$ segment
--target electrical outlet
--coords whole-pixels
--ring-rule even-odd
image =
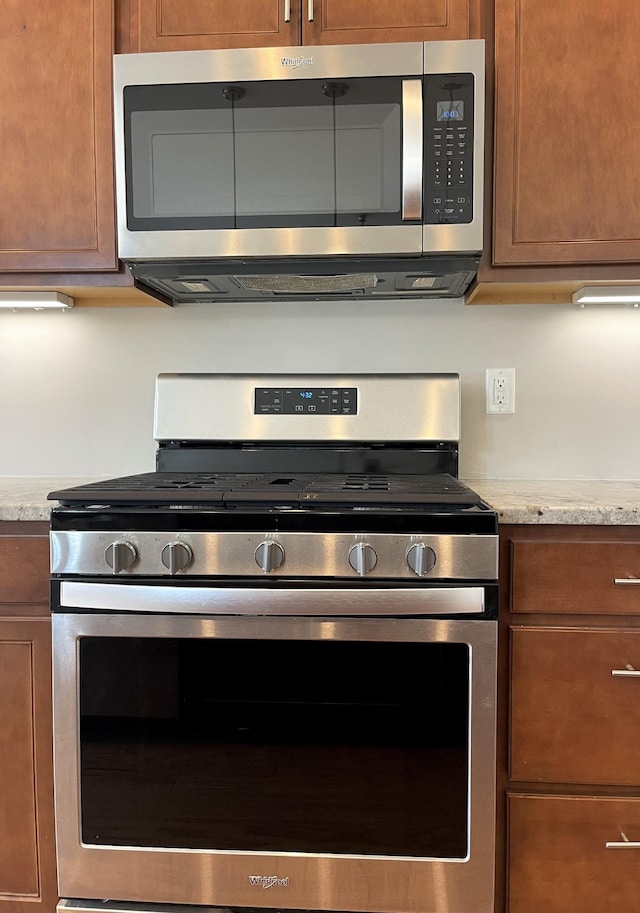
[[[493,414],[500,413],[505,414],[511,414],[515,412],[515,368],[506,369],[486,369],[486,414]]]

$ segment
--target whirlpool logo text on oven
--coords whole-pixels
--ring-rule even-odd
[[[261,886],[262,888],[283,887],[289,887],[289,877],[281,878],[275,875],[266,876],[262,875],[250,875],[249,880],[250,884],[256,886]]]

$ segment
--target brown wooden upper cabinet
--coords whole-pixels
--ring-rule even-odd
[[[130,51],[151,51],[247,47],[418,41],[479,37],[481,0],[329,0],[187,0],[128,0],[130,12]]]
[[[637,154],[640,137],[640,68],[633,66],[640,32],[640,5],[634,0],[619,0],[560,3],[555,0],[496,0],[496,74],[493,265],[524,265],[640,262],[640,161]]]
[[[55,4],[32,0],[3,0],[0,36],[0,267],[0,273],[99,270],[116,270],[113,188],[111,59],[113,51],[113,0],[56,0]]]

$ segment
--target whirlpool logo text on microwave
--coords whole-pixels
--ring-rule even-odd
[[[280,878],[276,875],[264,876],[266,875],[249,875],[249,883],[254,886],[259,886],[263,888],[282,887],[289,887],[289,877]]]
[[[285,57],[287,56],[281,58],[281,66],[296,69],[301,67],[313,65],[314,61],[314,57],[296,56],[298,57]]]

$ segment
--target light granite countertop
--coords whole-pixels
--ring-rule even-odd
[[[28,521],[49,520],[51,509],[57,502],[47,500],[47,494],[52,491],[70,487],[91,481],[97,481],[97,478],[79,477],[26,477],[0,476],[0,521]]]
[[[488,503],[498,511],[500,522],[513,524],[640,525],[640,480],[623,481],[597,480],[469,480],[468,484]]]
[[[497,510],[502,523],[527,524],[573,524],[640,525],[640,481],[562,480],[464,480],[488,503]],[[0,521],[27,521],[48,520],[51,508],[55,504],[45,498],[49,492],[98,479],[85,477],[0,477]]]

